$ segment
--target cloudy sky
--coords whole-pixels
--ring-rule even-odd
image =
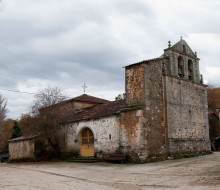
[[[16,119],[22,114],[28,111],[36,92],[49,86],[59,86],[68,97],[74,97],[83,93],[82,85],[86,83],[88,87],[86,93],[111,100],[118,94],[124,92],[124,71],[123,66],[151,58],[159,57],[167,46],[168,39],[174,44],[183,36],[193,51],[197,51],[200,59],[201,72],[204,76],[205,81],[216,86],[220,86],[220,69],[219,65],[220,45],[220,0],[194,0],[188,1],[182,0],[71,0],[1,0],[0,11],[0,94],[8,100],[8,117]],[[26,92],[31,94],[8,91],[7,90]]]

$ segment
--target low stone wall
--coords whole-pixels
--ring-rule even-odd
[[[9,159],[12,160],[27,159],[34,158],[34,149],[35,151],[34,144],[34,139],[27,139],[29,140],[13,141],[9,142]]]

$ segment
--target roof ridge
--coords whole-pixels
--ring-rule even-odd
[[[125,68],[128,67],[140,64],[145,63],[152,61],[156,61],[164,59],[166,59],[166,57],[160,57],[162,56],[150,59],[145,60],[135,63],[125,66]]]
[[[76,100],[81,101],[89,102],[100,103],[104,103],[111,102],[111,101],[101,98],[93,96],[87,94],[84,94],[80,95],[71,99],[68,100],[70,101],[74,101],[74,100],[78,101]]]
[[[126,106],[125,100],[119,100],[117,101],[111,101],[103,104],[97,105],[90,109],[85,110],[81,112],[74,114],[73,112],[72,114],[67,116],[67,115],[63,118],[64,123],[74,122],[79,121],[86,120],[95,119],[108,116],[117,114],[121,112]]]

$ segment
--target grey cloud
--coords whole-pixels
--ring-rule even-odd
[[[0,88],[9,88],[32,92],[49,85],[55,85],[59,86],[68,92],[74,92],[71,96],[79,95],[82,91],[81,87],[85,81],[89,87],[88,92],[94,95],[99,95],[103,97],[113,98],[120,92],[124,92],[124,69],[121,67],[150,58],[159,57],[167,46],[167,41],[177,42],[182,35],[198,54],[201,59],[201,71],[206,72],[206,66],[217,66],[218,52],[219,46],[217,42],[218,40],[220,27],[216,24],[216,20],[220,17],[219,11],[219,2],[214,0],[212,4],[202,0],[196,0],[191,3],[183,1],[166,1],[160,0],[156,1],[144,0],[139,0],[135,1],[129,0],[108,0],[104,1],[96,0],[91,1],[83,0],[65,0],[61,1],[55,0],[9,0],[3,2],[2,8],[0,12],[0,62],[1,66],[0,75]],[[0,91],[4,96],[8,98],[9,108],[14,114],[9,114],[9,116],[18,117],[21,113],[25,112],[33,99],[31,95],[14,94]],[[213,38],[209,36],[210,42],[204,39],[207,33],[215,33],[217,37]],[[207,79],[209,76],[205,72]]]

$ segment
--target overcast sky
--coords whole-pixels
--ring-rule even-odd
[[[219,65],[220,45],[220,0],[192,0],[188,1],[184,0],[95,0],[1,0],[0,13],[0,93],[8,102],[8,117],[16,119],[23,113],[27,113],[35,95],[1,90],[6,89],[34,93],[49,86],[59,86],[68,97],[74,97],[83,93],[82,86],[85,82],[88,87],[85,93],[111,100],[118,94],[124,92],[124,71],[123,66],[144,60],[159,57],[168,46],[169,39],[174,44],[182,37],[191,47],[193,51],[197,51],[200,59],[200,70],[206,82],[220,87],[220,69]]]

